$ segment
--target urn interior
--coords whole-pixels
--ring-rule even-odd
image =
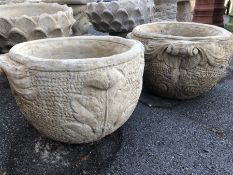
[[[207,37],[211,37],[216,36],[222,34],[222,30],[219,29],[213,26],[207,25],[198,24],[192,23],[150,23],[152,24],[141,25],[139,29],[141,33],[150,34],[160,35],[164,37],[164,36],[181,37],[191,38],[196,37],[203,37],[201,38]]]
[[[86,39],[72,40],[72,41],[63,39],[65,40],[52,40],[42,41],[34,43],[30,43],[30,45],[23,45],[25,46],[20,48],[19,47],[18,52],[26,56],[30,56],[35,57],[46,59],[77,59],[92,58],[96,58],[107,57],[123,53],[129,50],[130,48],[129,46],[119,43],[110,41],[102,40],[90,40]]]

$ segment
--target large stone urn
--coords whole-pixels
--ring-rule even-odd
[[[75,21],[73,17],[73,13],[71,8],[70,8],[65,5],[41,3],[20,3],[18,4],[12,4],[0,5],[0,52],[7,51],[15,44],[27,41],[51,37],[55,37],[68,36],[72,34],[72,26]]]
[[[179,99],[191,99],[209,91],[221,80],[229,64],[233,50],[233,37],[231,33],[224,29],[219,27],[204,24],[194,23],[164,22],[159,23],[154,23],[142,25],[135,28],[128,36],[128,38],[135,39],[142,42],[145,47],[145,71],[144,78],[145,86],[153,93],[160,96],[165,97]]]
[[[152,22],[154,12],[154,5],[153,0],[121,0],[113,1],[115,0],[111,0],[106,2],[105,1],[89,3],[87,13],[90,18],[91,22],[96,30],[103,32],[106,32],[111,34],[118,33],[127,33],[133,30],[134,27],[141,24]]]
[[[75,22],[72,27],[74,36],[75,35],[82,35],[87,34],[91,25],[89,18],[86,13],[87,9],[87,3],[94,2],[97,0],[2,0],[4,1],[0,1],[0,4],[21,3],[28,2],[35,3],[42,2],[47,3],[51,3],[66,4],[73,9],[73,14],[76,21]]]
[[[58,141],[72,143],[83,143],[95,141],[100,139],[116,130],[126,122],[132,113],[136,106],[141,92],[143,71],[144,67],[144,49],[142,44],[133,40],[129,40],[117,37],[103,36],[83,36],[81,37],[55,38],[27,42],[19,44],[13,47],[8,54],[0,56],[0,73],[5,73],[9,81],[13,93],[22,112],[31,124],[42,133],[48,137]]]
[[[152,22],[167,21],[176,21],[176,16],[179,21],[191,21],[192,16],[191,13],[191,6],[189,0],[129,0],[102,0],[98,2],[89,3],[87,12],[95,29],[99,31],[109,33],[112,35],[117,35],[124,36],[124,34],[131,32],[133,28],[139,25]],[[178,2],[178,7],[176,6]]]

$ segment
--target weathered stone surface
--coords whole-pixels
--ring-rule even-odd
[[[87,12],[95,29],[102,32],[115,33],[126,33],[132,31],[135,26],[143,24],[152,22],[169,21],[176,21],[177,18],[179,22],[180,21],[191,21],[192,16],[191,13],[191,6],[189,0],[140,0],[142,1],[134,0],[112,0],[108,1],[104,1],[96,2],[88,4],[88,10]]]
[[[223,77],[230,60],[233,51],[232,47],[233,41],[233,37],[231,33],[222,28],[209,25],[194,23],[163,22],[159,23],[155,23],[142,25],[135,28],[132,33],[127,37],[141,41],[145,47],[145,60],[146,64],[145,68],[144,81],[148,89],[155,94],[160,96],[179,99],[188,99],[196,97],[212,89],[221,79]]]
[[[155,22],[166,21],[176,21],[176,20],[180,22],[191,22],[192,20],[192,9],[190,0],[154,0],[155,7],[155,11],[153,16],[155,17],[153,21]]]
[[[86,13],[87,9],[87,5],[69,5],[70,8],[71,6],[73,10],[73,14],[76,21],[73,25],[72,27],[74,35],[83,35],[88,33],[88,29],[89,30],[91,25],[90,20],[87,14]]]
[[[62,174],[77,175],[137,175],[135,174],[146,175],[169,174],[176,175],[185,174],[209,175],[213,174],[218,175],[233,174],[232,164],[230,160],[233,156],[232,148],[233,144],[233,134],[232,130],[233,122],[232,114],[233,108],[233,63],[227,77],[216,86],[207,94],[191,100],[185,101],[179,101],[178,104],[168,108],[150,108],[143,104],[139,103],[133,114],[127,122],[119,129],[109,136],[94,143],[73,145],[60,143],[47,139],[40,134],[24,120],[10,93],[9,86],[5,77],[0,76],[0,165],[0,174],[15,175],[58,175]],[[90,29],[92,35],[103,34]],[[172,102],[176,100],[167,99]]]
[[[94,2],[96,1],[94,0],[5,0],[1,2],[0,3],[0,4],[21,3],[29,2],[32,3],[36,3],[40,2],[51,3],[66,4],[73,9],[73,14],[76,21],[75,22],[72,27],[74,36],[75,35],[82,35],[87,34],[89,29],[91,25],[90,21],[86,13],[87,7],[87,3]]]
[[[83,143],[95,141],[100,139],[116,130],[127,121],[137,104],[141,92],[142,84],[142,78],[144,66],[144,49],[142,44],[138,42],[121,38],[108,36],[104,37],[87,36],[82,37],[58,38],[34,41],[19,44],[13,47],[8,54],[1,56],[0,63],[1,69],[7,76],[18,105],[25,116],[33,126],[48,137],[59,141],[71,143]]]
[[[72,27],[74,36],[75,35],[82,35],[87,34],[89,29],[91,25],[89,18],[86,13],[87,7],[87,3],[94,2],[96,1],[94,0],[5,0],[1,2],[0,3],[1,4],[20,3],[28,2],[32,3],[32,2],[36,3],[40,2],[51,3],[66,4],[73,9],[73,14],[76,21],[75,22]]]
[[[177,0],[154,0],[154,4],[155,8],[154,13],[155,19],[154,17],[153,22],[166,21],[176,21],[177,7]]]
[[[132,31],[135,26],[142,24],[152,22],[153,16],[154,7],[153,0],[118,0],[120,1],[103,2],[103,1],[96,3],[92,3],[88,4],[88,10],[87,12],[95,29],[102,32],[127,32]]]
[[[53,3],[52,4],[42,3],[20,3],[18,4],[9,4],[0,6],[0,51],[6,49],[6,50],[10,47],[18,43],[24,42],[26,41],[45,38],[52,37],[69,36],[72,32],[71,28],[74,22],[73,14],[72,9],[65,5],[61,5]]]
[[[177,18],[176,16],[177,21],[182,22],[191,22],[192,20],[192,8],[190,0],[178,0],[177,5]]]

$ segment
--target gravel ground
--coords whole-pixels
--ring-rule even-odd
[[[9,86],[7,81],[4,77],[0,77],[0,175],[86,175],[170,175],[233,175],[233,92],[233,62],[225,79],[218,84],[212,91],[201,97],[187,101],[174,101],[154,98],[157,104],[159,99],[164,105],[157,107],[150,107],[144,104],[149,95],[143,95],[141,99],[144,103],[140,102],[128,122],[113,134],[98,142],[84,145],[69,145],[56,142],[47,139],[37,132],[24,118],[21,114],[11,94]]]

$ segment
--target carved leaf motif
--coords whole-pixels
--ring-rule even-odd
[[[31,83],[30,76],[27,71],[26,67],[8,59],[6,63],[3,66],[3,70],[6,72],[12,91],[15,95],[19,95],[27,100],[32,100],[37,97],[35,96],[37,95],[35,91],[31,86]]]
[[[135,100],[136,101],[139,98],[137,93],[135,93],[134,88],[136,89],[139,87],[133,87],[136,85],[131,84],[127,78],[125,77],[128,77],[123,70],[116,70],[118,73],[119,79],[116,85],[108,91],[108,103],[109,111],[111,111],[109,114],[107,122],[109,127],[110,126],[113,128],[117,128],[120,126],[128,119],[136,104]],[[110,133],[112,129],[106,128],[106,133]],[[140,65],[137,66],[139,67],[135,66],[134,68],[140,71]],[[124,103],[121,103],[123,99]]]
[[[127,19],[129,18],[127,17],[129,17],[127,12],[124,8],[120,8],[117,12],[116,16],[118,20],[123,22],[124,21]]]
[[[149,42],[146,46],[146,50],[145,54],[147,63],[148,62],[152,62],[163,61],[168,67],[176,69],[192,69],[198,65],[200,64],[204,64],[205,59],[204,61],[198,52],[196,55],[192,55],[187,52],[190,50],[192,51],[193,46],[188,44],[177,44],[172,47],[173,50],[167,50],[172,46],[168,43],[162,44],[158,42],[157,43]],[[196,47],[197,51],[202,50]]]
[[[75,22],[71,8],[71,6],[64,11],[62,12],[46,13],[35,15],[28,16],[26,15],[21,15],[13,17],[0,17],[0,35],[4,38],[6,38],[7,42],[1,42],[0,45],[0,49],[7,50],[12,46],[20,42],[22,42],[30,40],[41,39],[46,37],[69,36],[71,33],[72,24]],[[27,3],[25,6],[30,8]],[[43,3],[41,7],[44,7]],[[40,8],[40,5],[37,7]],[[14,8],[13,5],[12,8]]]
[[[90,140],[94,140],[95,136],[96,137],[92,131],[92,130],[88,125],[84,125],[77,122],[76,123],[72,122],[61,122],[61,127],[62,127],[64,132],[70,137],[71,137],[72,140],[76,140],[76,142],[88,142]]]
[[[66,27],[71,25],[70,24],[68,17],[63,13],[63,12],[59,12],[58,15],[58,25]]]
[[[201,59],[201,62],[203,66],[206,62],[207,63],[211,66],[215,67],[221,64],[227,60],[225,59],[228,59],[225,54],[226,54],[226,52],[224,48],[220,46],[215,44],[216,45],[211,44],[207,46],[200,48],[198,48],[201,54],[202,61]]]
[[[98,124],[98,122],[94,113],[87,108],[94,108],[96,104],[96,106],[98,106],[98,102],[96,98],[94,97],[89,97],[82,95],[76,94],[72,100],[71,103],[71,108],[73,109],[74,113],[73,115],[74,117],[78,122],[82,124],[87,125],[94,131]]]
[[[159,44],[151,42],[149,42],[149,43],[145,45],[145,58],[146,62],[150,62],[155,61],[156,58],[159,61],[163,60],[164,56],[163,56],[165,52],[169,45],[170,44]]]
[[[96,23],[98,26],[98,23],[102,21],[101,17],[95,12],[92,12],[91,16],[92,14],[92,21],[94,25]]]
[[[54,30],[57,24],[54,18],[53,19],[50,15],[46,14],[42,14],[39,19],[38,24],[42,29],[48,32],[50,32]]]
[[[110,25],[106,22],[102,21],[104,22],[101,22],[101,30],[104,31],[109,29]]]
[[[120,7],[119,3],[118,2],[114,2],[114,1],[108,5],[108,7],[109,11],[113,13],[114,15]]]
[[[10,23],[12,22],[4,18],[0,18],[0,25],[1,23],[0,31],[0,35],[4,35],[2,36],[7,37],[8,33],[11,29],[13,25],[14,24]]]
[[[133,18],[129,18],[128,21],[125,22],[125,27],[131,29],[135,28],[133,27],[136,26],[136,23],[134,19]]]
[[[121,30],[122,24],[121,26],[121,21],[120,21],[117,19],[116,19],[111,23],[112,27],[111,25],[111,31],[116,32]]]
[[[109,24],[110,23],[114,20],[114,17],[111,12],[107,9],[106,8],[103,12],[103,21],[105,21]]]
[[[152,1],[151,0],[149,4],[147,0],[123,0],[119,1],[114,1],[106,2],[92,3],[88,4],[88,7],[87,12],[94,26],[97,30],[104,30],[104,32],[121,32],[132,31],[133,28],[137,25],[150,21],[152,15],[150,11],[150,10],[154,5]],[[101,25],[104,24],[104,27]],[[108,26],[110,27],[105,27]]]
[[[19,43],[27,41],[28,39],[27,35],[22,31],[20,29],[16,28],[12,28],[9,33],[8,39],[14,43],[16,44]]]
[[[101,136],[102,129],[99,122],[101,122],[102,121],[98,121],[97,116],[98,115],[102,105],[98,100],[97,98],[93,96],[89,96],[78,94],[72,94],[71,108],[73,111],[73,116],[75,120],[76,121],[69,122],[65,121],[61,121],[61,126],[66,134],[71,137],[72,141],[74,139],[77,141],[83,142],[92,140],[96,140],[93,138],[97,138]]]
[[[119,80],[121,76],[121,73],[115,69],[106,71],[100,72],[98,72],[92,79],[87,81],[85,84],[87,86],[103,90],[106,90],[114,86]]]
[[[22,18],[17,19],[15,23],[15,27],[21,30],[25,33],[27,34],[31,33],[36,26],[36,24],[33,19],[29,17],[24,15],[25,16],[20,17]]]
[[[105,9],[106,8],[105,3],[101,2],[99,3],[98,3],[96,7],[96,11],[98,14],[102,13]]]
[[[134,104],[130,104],[128,107],[127,105],[125,110],[123,110],[123,113],[119,115],[119,116],[115,122],[114,121],[114,126],[121,126],[121,124],[126,122],[128,119],[128,118],[132,113],[135,108],[136,104],[137,103],[132,103]]]
[[[33,30],[30,34],[30,39],[33,40],[39,39],[43,39],[48,37],[44,31],[40,28],[37,28]]]
[[[80,140],[80,142],[84,142],[89,140],[93,140],[93,138],[95,138],[100,137],[102,130],[101,126],[100,128],[100,122],[102,121],[98,121],[97,116],[98,118],[99,111],[101,111],[102,104],[99,102],[97,98],[93,96],[89,96],[78,94],[72,94],[71,108],[73,111],[73,116],[75,120],[76,121],[69,122],[63,121],[61,122],[61,126],[66,134],[70,136],[71,138],[76,140]]]
[[[62,126],[65,133],[74,139],[80,140],[86,140],[96,138],[100,138],[104,136],[110,132],[111,128],[114,129],[114,122],[117,120],[116,117],[123,116],[124,108],[128,108],[129,104],[123,104],[121,96],[126,98],[128,93],[128,86],[124,86],[126,82],[124,75],[119,70],[115,69],[111,69],[109,70],[102,70],[102,72],[99,71],[91,76],[90,80],[87,80],[84,84],[84,86],[81,94],[72,94],[71,108],[73,111],[73,116],[76,121],[68,122],[62,122]],[[122,96],[122,90],[127,89]],[[112,114],[107,111],[114,111],[116,111]],[[120,119],[120,121],[126,120],[126,118]],[[115,107],[119,105],[119,108]],[[116,110],[113,108],[117,108]]]

